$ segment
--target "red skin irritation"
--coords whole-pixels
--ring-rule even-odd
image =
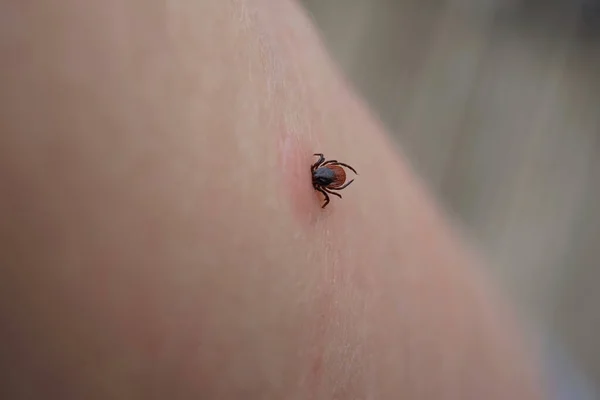
[[[313,151],[310,150],[308,145],[299,137],[288,133],[282,135],[279,140],[278,148],[279,152],[279,161],[281,185],[289,202],[293,216],[305,227],[310,225],[314,221],[320,210],[320,199],[316,194],[312,186],[311,166],[314,162]]]

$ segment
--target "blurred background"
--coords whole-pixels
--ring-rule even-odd
[[[397,139],[415,167],[451,214],[465,225],[468,232],[490,259],[493,272],[517,305],[523,317],[542,332],[550,332],[593,384],[600,386],[600,268],[600,164],[600,0],[303,0],[333,57]]]

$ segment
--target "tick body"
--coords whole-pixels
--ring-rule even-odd
[[[313,188],[324,195],[325,201],[321,208],[325,208],[330,201],[329,194],[343,198],[340,194],[335,192],[343,189],[349,186],[355,179],[346,182],[346,172],[344,168],[348,168],[353,172],[358,175],[354,168],[346,164],[338,162],[337,160],[326,160],[323,154],[318,153],[313,155],[320,157],[311,167],[312,180]]]

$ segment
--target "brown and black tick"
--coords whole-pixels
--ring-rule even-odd
[[[321,208],[325,208],[330,201],[329,193],[330,194],[343,198],[340,194],[335,192],[343,189],[349,186],[355,179],[346,182],[346,174],[344,167],[349,169],[358,175],[355,169],[349,165],[339,162],[336,160],[326,160],[323,154],[319,153],[313,155],[320,157],[311,167],[312,181],[313,187],[316,191],[321,192],[325,197],[325,201]]]

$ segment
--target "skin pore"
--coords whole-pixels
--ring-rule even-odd
[[[535,352],[522,339],[511,317],[480,275],[478,263],[452,231],[396,147],[329,60],[308,17],[290,0],[137,0],[89,2],[74,1],[7,0],[0,3],[0,42],[5,53],[2,69],[0,159],[0,339],[3,344],[1,398],[114,399],[495,399],[540,400]],[[323,210],[322,195],[312,189],[310,173],[314,152],[351,164],[361,175]]]

